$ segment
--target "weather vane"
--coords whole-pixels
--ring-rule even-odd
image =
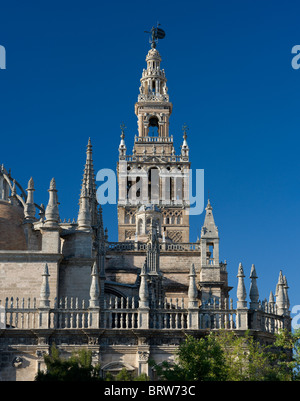
[[[184,123],[184,126],[183,124],[182,129],[184,134],[184,138],[188,137],[187,136],[187,132],[185,132],[189,129],[186,123]]]
[[[149,33],[151,34],[151,38],[149,41],[150,44],[151,42],[151,48],[156,48],[156,45],[158,41],[158,39],[163,39],[165,36],[165,32],[163,29],[159,28],[160,24],[158,23],[157,22],[157,27],[152,27],[151,31],[145,31],[145,33]]]
[[[124,130],[125,132],[126,127],[123,121],[120,126],[121,130],[121,136],[123,139],[125,135],[124,134]]]

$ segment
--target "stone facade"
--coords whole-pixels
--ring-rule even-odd
[[[159,363],[173,360],[176,349],[187,333],[200,337],[212,330],[227,329],[242,333],[247,329],[263,341],[271,343],[280,328],[290,329],[288,286],[285,276],[280,271],[275,297],[271,291],[269,300],[260,301],[254,264],[250,273],[251,282],[249,306],[244,281],[245,274],[242,264],[237,269],[237,301],[235,306],[230,295],[231,287],[228,283],[226,262],[219,261],[219,233],[214,219],[212,206],[208,200],[200,239],[190,243],[189,232],[188,171],[190,166],[186,127],[183,128],[183,141],[180,155],[175,154],[173,139],[169,134],[169,122],[172,110],[167,88],[165,71],[160,68],[161,56],[153,45],[146,58],[147,66],[142,75],[140,91],[135,108],[138,124],[138,134],[135,138],[132,154],[128,156],[125,141],[125,129],[122,125],[117,174],[119,189],[118,216],[119,242],[110,242],[102,220],[102,209],[97,200],[91,141],[88,141],[77,219],[62,223],[59,214],[58,190],[54,178],[50,182],[47,206],[34,203],[34,182],[31,178],[25,191],[2,165],[0,174],[0,380],[33,380],[38,370],[44,368],[43,354],[50,352],[51,344],[55,343],[64,357],[68,357],[72,351],[81,348],[91,350],[94,363],[100,363],[103,376],[108,371],[114,374],[124,367],[137,374],[144,373],[156,378],[148,364],[149,357]]]

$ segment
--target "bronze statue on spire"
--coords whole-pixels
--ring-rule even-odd
[[[157,22],[157,27],[152,27],[151,31],[145,31],[146,33],[150,33],[151,35],[151,40],[149,40],[149,43],[151,43],[151,48],[156,48],[156,44],[158,41],[158,39],[163,39],[165,36],[165,32],[163,29],[159,28],[160,24],[158,23]]]

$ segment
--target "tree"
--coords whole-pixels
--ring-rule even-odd
[[[44,360],[47,368],[47,372],[39,371],[35,377],[35,381],[98,381],[102,380],[99,375],[100,369],[100,365],[94,366],[92,364],[92,356],[91,351],[84,350],[74,351],[71,357],[67,360],[60,357],[58,349],[53,345],[51,349],[50,355],[44,355]]]
[[[197,339],[191,336],[187,336],[186,340],[180,344],[177,354],[176,362],[172,364],[164,362],[160,365],[152,363],[152,364],[158,375],[161,379],[166,380],[194,381],[219,380],[226,380],[227,376],[226,363],[224,352],[220,344],[216,340],[214,335],[211,334],[206,337]]]
[[[221,346],[224,352],[226,362],[227,380],[234,381],[257,381],[280,380],[280,367],[275,363],[274,352],[270,347],[263,344],[256,339],[247,332],[243,336],[237,335],[233,332],[223,331],[222,330],[215,334],[216,340]]]
[[[124,367],[115,377],[109,372],[106,375],[105,380],[108,381],[115,381],[113,380],[120,381],[149,381],[149,377],[144,373],[138,376],[134,376],[134,374],[130,372]]]
[[[247,331],[243,336],[233,332],[219,330],[199,339],[188,336],[184,342],[180,344],[174,365],[164,361],[161,365],[152,364],[157,373],[158,377],[163,380],[181,380],[204,381],[211,380],[244,381],[275,381],[300,380],[300,331],[295,334],[287,332],[282,332],[276,336],[276,341],[271,345],[264,345]]]
[[[276,337],[274,345],[276,347],[277,353],[275,353],[277,363],[280,367],[282,376],[282,380],[300,381],[300,328],[293,333],[286,330],[281,331]]]
[[[133,376],[131,372],[127,371],[126,368],[122,368],[122,369],[116,376],[116,380],[119,381],[131,381],[133,380]]]
[[[92,354],[90,350],[80,350],[74,351],[69,359],[65,359],[61,357],[58,350],[55,345],[53,345],[49,355],[44,355],[44,360],[47,368],[46,372],[42,371],[38,372],[34,381],[112,381],[116,380],[121,381],[146,381],[150,379],[146,374],[142,374],[136,377],[124,368],[114,377],[110,372],[107,372],[105,379],[100,377],[100,365],[92,366]]]

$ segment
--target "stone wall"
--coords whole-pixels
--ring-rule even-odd
[[[62,255],[48,254],[40,252],[26,251],[12,251],[10,252],[0,251],[0,299],[3,305],[6,297],[13,297],[15,300],[18,296],[20,302],[24,297],[25,301],[29,298],[35,298],[39,299],[42,280],[42,274],[46,263],[47,263],[50,275],[49,279],[50,295],[50,301],[53,302],[54,298],[58,296],[58,285],[59,263]]]

